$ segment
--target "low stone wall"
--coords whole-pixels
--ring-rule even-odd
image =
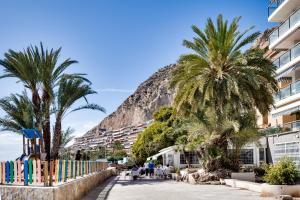
[[[270,185],[266,183],[263,183],[263,184],[245,181],[238,180],[234,179],[225,179],[226,186],[227,185],[236,188],[240,188],[261,193],[262,196],[270,196],[289,195],[295,197],[300,197],[300,185]]]
[[[91,190],[103,182],[108,178],[115,174],[110,170],[106,170],[90,175],[86,176],[82,178],[63,184],[59,186],[49,187],[44,187],[22,186],[14,186],[0,185],[0,194],[1,200],[29,200],[27,199],[34,200],[80,200],[84,196]]]
[[[262,187],[261,192],[262,196],[274,196],[285,195],[289,195],[295,197],[300,197],[300,185],[276,185],[262,184]]]
[[[255,174],[252,172],[235,173],[233,173],[235,172],[231,173],[231,178],[234,179],[245,181],[255,182]]]
[[[252,182],[244,181],[233,179],[226,179],[224,180],[226,185],[236,188],[241,188],[246,189],[252,191],[261,193],[262,189],[261,185],[263,184]]]

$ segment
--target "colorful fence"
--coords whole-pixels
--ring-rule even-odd
[[[0,162],[0,184],[11,185],[26,185],[47,186],[58,185],[75,179],[83,176],[92,174],[98,172],[107,168],[107,163],[105,163],[94,161],[86,161],[64,160],[58,160],[47,162],[49,161],[31,160],[22,162],[19,160],[17,161],[8,161]]]

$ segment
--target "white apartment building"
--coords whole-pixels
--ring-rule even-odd
[[[272,163],[276,163],[282,156],[287,156],[294,160],[300,170],[300,140],[299,136],[300,124],[300,0],[269,0],[268,12],[269,11],[268,21],[278,23],[278,27],[271,32],[269,36],[269,52],[267,55],[277,67],[276,72],[276,77],[278,81],[280,91],[275,96],[275,107],[268,116],[264,116],[259,122],[262,128],[273,127],[282,127],[282,131],[267,136],[267,160]]]

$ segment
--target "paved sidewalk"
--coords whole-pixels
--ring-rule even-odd
[[[258,193],[252,192],[247,190],[243,190],[232,188],[227,186],[219,185],[193,185],[185,183],[172,181],[167,181],[151,179],[142,179],[135,181],[129,180],[129,178],[124,179],[124,176],[118,176],[114,180],[110,180],[110,183],[98,188],[90,193],[84,200],[95,200],[93,199],[102,200],[106,199],[109,200],[147,200],[151,199],[160,200],[225,200],[270,200],[274,198],[270,198],[260,197]]]

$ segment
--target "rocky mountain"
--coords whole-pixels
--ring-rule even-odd
[[[132,125],[138,125],[152,119],[152,114],[156,111],[161,107],[166,105],[170,105],[173,100],[175,92],[170,89],[169,86],[172,71],[175,67],[175,65],[170,65],[160,69],[149,78],[140,85],[138,87],[136,91],[131,95],[118,107],[116,111],[112,113],[101,121],[97,127],[102,129],[113,130]]]

